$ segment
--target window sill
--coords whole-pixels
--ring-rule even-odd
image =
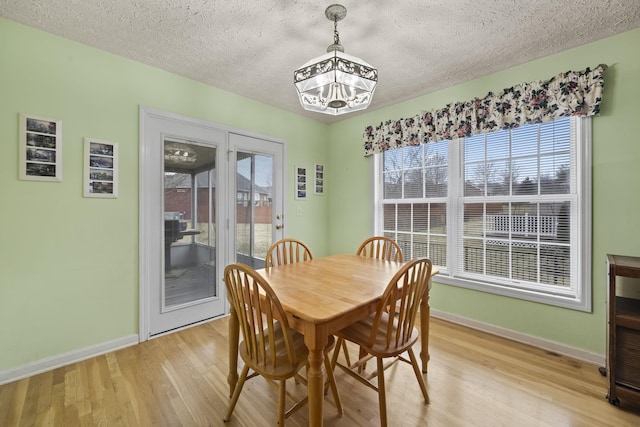
[[[493,284],[451,277],[442,272],[432,280],[436,283],[453,286],[498,295],[539,303],[585,312],[591,312],[592,310],[590,298],[580,298],[572,295],[560,294],[553,294],[529,289],[513,288],[498,284]]]

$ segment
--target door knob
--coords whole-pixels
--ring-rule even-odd
[[[276,227],[277,230],[279,230],[283,228],[283,225],[281,224],[277,224]]]

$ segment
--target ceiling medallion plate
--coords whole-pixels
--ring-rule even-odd
[[[347,13],[346,8],[342,5],[334,4],[327,7],[325,11],[325,15],[329,20],[334,21],[339,21],[345,18]]]

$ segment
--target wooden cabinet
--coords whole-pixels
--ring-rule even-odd
[[[609,402],[616,405],[625,400],[640,403],[640,300],[620,295],[620,278],[629,278],[640,279],[640,257],[632,257],[607,254],[609,287],[608,292],[608,338],[607,371],[609,379],[609,389],[607,398]],[[628,282],[630,286],[640,287],[635,283]]]

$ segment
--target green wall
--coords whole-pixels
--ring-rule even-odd
[[[293,200],[294,181],[289,181],[287,199],[287,234],[308,241],[316,255],[353,251],[372,230],[371,159],[362,157],[362,133],[365,126],[435,108],[456,100],[465,100],[526,81],[545,79],[559,72],[608,63],[602,114],[593,121],[593,251],[594,313],[585,313],[476,292],[434,283],[431,305],[437,309],[604,355],[605,344],[605,253],[640,255],[636,214],[640,208],[634,185],[640,179],[639,148],[633,127],[640,109],[632,101],[640,98],[640,57],[635,46],[640,45],[640,30],[632,31],[402,103],[328,126],[209,86],[79,44],[0,18],[0,204],[0,372],[138,333],[138,216],[139,106],[147,106],[283,139],[287,141],[287,175],[291,178],[294,164],[311,168],[315,162],[326,164],[326,194],[301,201]],[[18,114],[22,112],[62,120],[64,170],[62,183],[18,181]],[[83,138],[87,136],[119,143],[120,190],[118,199],[82,198]]]
[[[315,162],[326,164],[328,126],[218,89],[39,31],[0,18],[0,195],[0,349],[0,372],[52,357],[138,333],[139,294],[138,277],[138,242],[139,107],[144,106],[189,116],[285,140],[287,144],[287,174],[291,178],[294,164],[311,168]],[[18,181],[18,114],[22,112],[62,120],[63,158],[63,183]],[[92,137],[119,143],[119,197],[115,199],[82,198],[83,137]],[[319,256],[328,253],[328,197],[311,195],[306,201],[293,200],[294,186],[291,180],[287,193],[286,233],[306,240]],[[292,84],[292,92],[283,96],[297,97]],[[296,207],[302,208],[302,216],[296,215]]]
[[[331,126],[329,161],[331,168],[328,178],[330,211],[329,222],[331,252],[351,252],[372,230],[371,159],[362,156],[362,133],[367,125],[376,125],[385,120],[412,116],[424,110],[440,108],[453,101],[462,101],[484,96],[490,91],[496,92],[522,82],[547,79],[561,72],[582,69],[604,63],[610,66],[605,75],[605,86],[601,115],[593,119],[593,231],[592,252],[593,313],[586,313],[438,284],[436,277],[431,296],[431,304],[434,309],[560,343],[604,356],[606,345],[606,253],[640,256],[640,223],[637,219],[640,206],[638,187],[640,180],[640,144],[636,127],[640,113],[640,29],[612,37],[474,80],[341,122]],[[382,75],[380,85],[385,83]]]

